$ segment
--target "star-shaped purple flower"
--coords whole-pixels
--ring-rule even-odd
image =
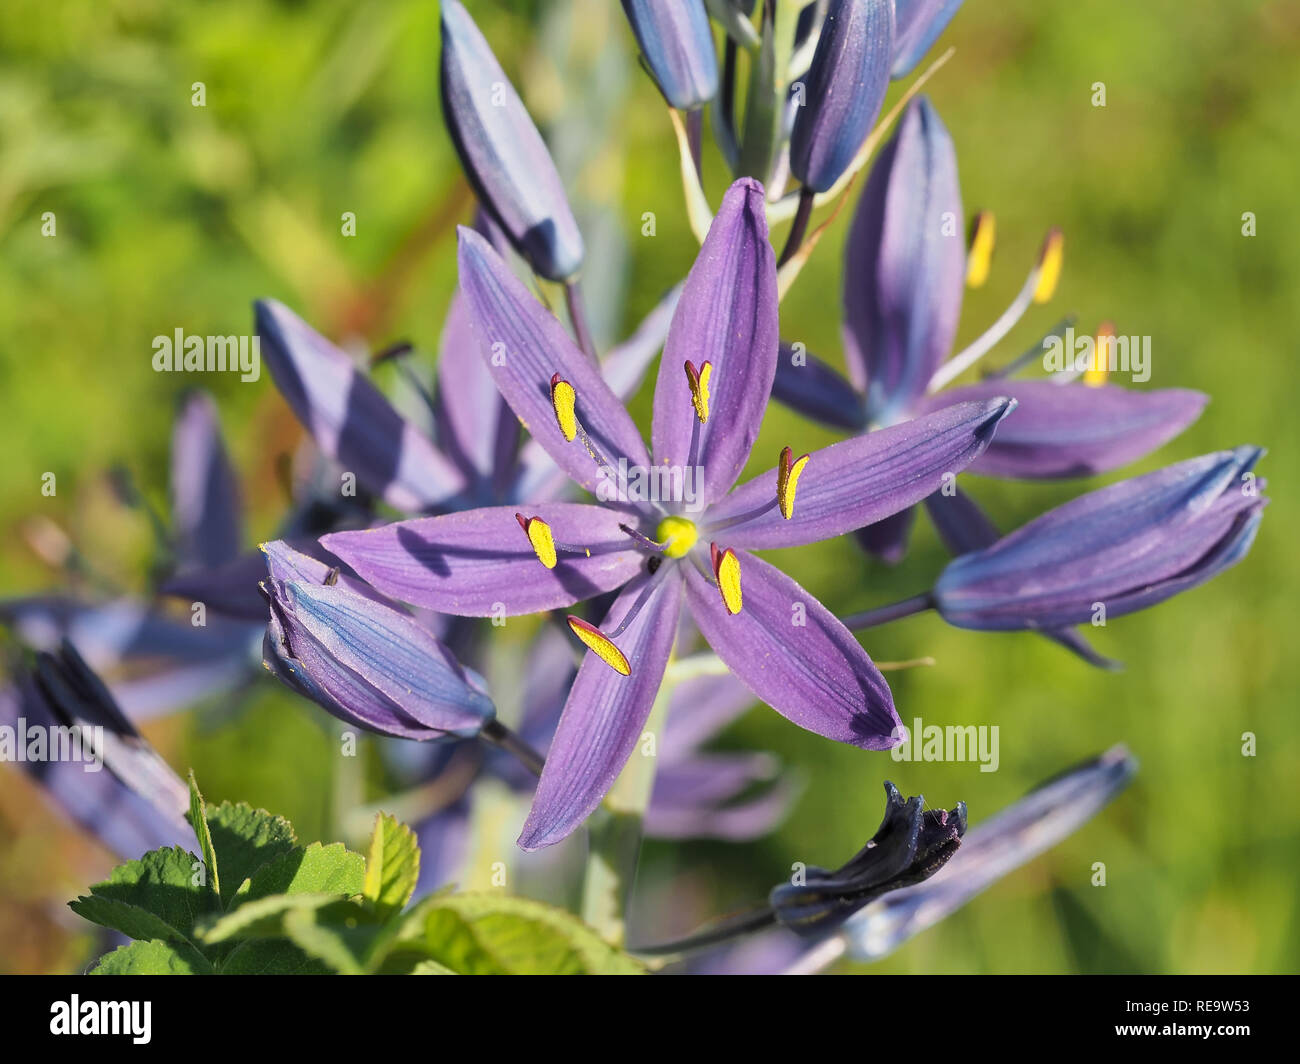
[[[797,458],[786,448],[777,467],[733,490],[755,442],[776,367],[778,344],[776,271],[768,239],[762,185],[745,178],[730,188],[687,280],[668,334],[655,393],[651,455],[633,421],[590,362],[480,235],[461,230],[460,281],[473,331],[501,393],[538,442],[579,486],[595,494],[600,504],[550,503],[531,508],[491,507],[326,536],[322,543],[383,594],[449,614],[504,617],[561,608],[606,592],[619,591],[600,628],[573,616],[569,627],[590,649],[570,693],[519,845],[531,851],[569,835],[598,805],[635,747],[658,691],[683,605],[720,658],[762,700],[806,730],[860,747],[881,750],[896,745],[900,723],[885,679],[853,636],[813,595],[749,550],[804,545],[846,533],[915,504],[980,455],[1014,401],[998,398],[955,406]]]

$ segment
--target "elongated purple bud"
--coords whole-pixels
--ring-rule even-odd
[[[572,279],[581,271],[584,257],[583,241],[553,161],[524,104],[505,75],[487,42],[459,0],[442,0],[441,92],[445,121],[465,171],[480,200],[514,246],[539,276],[561,283]]]
[[[685,111],[698,109],[713,98],[718,90],[718,67],[711,27],[702,0],[622,0],[622,6],[636,38],[646,65],[664,97],[672,107]]]
[[[896,22],[894,49],[894,61],[891,76],[896,79],[906,76],[929,50],[962,5],[963,0],[895,0]]]
[[[948,622],[959,627],[993,630],[1053,628],[1110,618],[1143,609],[1203,583],[1243,559],[1252,544],[1267,500],[1259,494],[1262,485],[1251,471],[1263,452],[1253,446],[1191,459],[1087,494],[1047,513],[986,548],[954,559],[940,576],[933,593],[937,609]]]
[[[831,0],[809,73],[802,86],[802,97],[790,143],[790,171],[808,188],[818,193],[830,189],[847,169],[876,121],[889,80],[894,44],[894,0]]]

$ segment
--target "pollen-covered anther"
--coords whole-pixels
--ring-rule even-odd
[[[550,526],[539,517],[525,518],[522,514],[516,513],[516,519],[526,534],[531,545],[541,563],[548,569],[555,569],[558,560],[556,544]]]
[[[795,459],[791,448],[787,446],[782,449],[778,462],[777,493],[778,506],[783,518],[789,520],[793,517],[796,491],[799,478],[810,458],[809,454],[804,454]]]
[[[712,369],[712,362],[704,361],[698,368],[688,359],[684,365],[685,372],[691,393],[692,401],[698,421],[702,424],[707,422],[709,414],[709,406],[710,398],[709,385]]]
[[[580,618],[570,615],[565,618],[573,634],[611,668],[622,676],[629,676],[631,671],[630,665],[626,657],[613,641],[593,625]]]
[[[1033,302],[1042,304],[1050,300],[1054,294],[1059,281],[1063,265],[1064,239],[1063,232],[1058,228],[1053,228],[1046,236],[1039,256],[1037,280],[1033,295]]]
[[[576,438],[578,427],[576,412],[576,392],[571,384],[557,373],[552,376],[550,383],[551,399],[558,425],[566,441],[571,442]]]
[[[1084,384],[1093,387],[1101,387],[1107,383],[1111,353],[1114,349],[1116,333],[1114,323],[1107,321],[1099,324],[1095,340],[1094,354],[1090,365],[1085,369],[1082,379]]]
[[[741,585],[741,573],[739,559],[731,548],[719,549],[716,543],[710,543],[711,554],[714,573],[724,606],[729,614],[736,615],[741,611],[743,603]]]
[[[981,287],[986,281],[991,269],[991,261],[995,246],[996,230],[995,216],[989,211],[982,210],[976,213],[972,220],[970,231],[970,239],[967,263],[966,282],[967,286],[973,289]]]

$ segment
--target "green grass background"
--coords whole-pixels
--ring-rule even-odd
[[[990,283],[967,297],[959,343],[983,330],[1016,291],[1048,225],[1066,230],[1066,269],[1054,304],[1034,310],[992,358],[1017,355],[1065,312],[1153,338],[1153,386],[1193,387],[1213,396],[1202,419],[1139,469],[1242,443],[1265,444],[1272,502],[1251,557],[1209,586],[1093,633],[1100,649],[1129,663],[1119,676],[1092,671],[1040,638],[954,631],[927,615],[869,634],[865,645],[881,661],[933,655],[938,665],[891,676],[902,718],[1000,726],[1001,770],[982,775],[974,764],[903,764],[806,735],[760,706],[725,737],[726,745],[776,750],[809,784],[781,831],[754,846],[651,846],[646,875],[680,875],[708,908],[760,895],[797,861],[838,865],[875,830],[885,777],[939,805],[965,798],[977,822],[1059,769],[1122,739],[1142,761],[1135,785],[1084,830],[871,970],[877,972],[1294,972],[1300,952],[1296,891],[1300,746],[1294,665],[1296,380],[1300,231],[1295,203],[1300,141],[1300,8],[1288,0],[969,0],[940,43],[957,51],[927,89],[956,141],[966,208],[997,212],[999,243]],[[108,580],[143,589],[151,547],[147,522],[112,505],[103,471],[120,463],[164,512],[170,424],[178,394],[196,382],[213,390],[246,491],[250,541],[271,533],[283,502],[274,467],[297,433],[272,384],[153,374],[151,338],[180,326],[193,334],[248,332],[254,297],[281,297],[328,334],[378,345],[409,337],[429,359],[455,279],[453,223],[469,216],[458,167],[441,123],[437,94],[437,5],[431,0],[181,3],[164,0],[16,0],[0,8],[0,442],[0,586],[6,596],[59,586],[63,578],[31,549],[49,520],[64,528]],[[469,5],[545,128],[590,228],[589,287],[599,330],[624,333],[693,260],[670,125],[612,0],[538,4],[483,0]],[[307,839],[331,829],[331,748],[314,709],[266,685],[249,704],[160,722],[148,730],[177,766],[195,765],[211,799],[246,799],[290,816]],[[46,810],[26,781],[0,772],[0,971],[71,970],[85,963],[88,940],[62,904],[108,868],[107,857]],[[924,521],[906,562],[892,570],[863,559],[847,541],[780,553],[787,570],[840,612],[880,604],[924,588],[945,559]],[[783,335],[837,362],[842,215],[782,307]],[[969,480],[1006,528],[1088,487]],[[755,472],[787,442],[808,449],[832,437],[774,406],[756,451]],[[714,202],[726,179],[714,153],[705,159]],[[339,235],[340,213],[357,212],[357,236]],[[1090,885],[1094,861],[1106,862],[1107,886]],[[57,237],[41,236],[43,212],[56,213]],[[45,471],[59,478],[54,499],[39,493]],[[1243,732],[1257,735],[1257,756],[1241,756]],[[208,106],[191,106],[191,84],[202,81]],[[644,211],[656,214],[656,236],[640,236]],[[1245,211],[1256,215],[1257,236],[1241,235]],[[1094,82],[1105,83],[1106,107],[1092,106]],[[634,406],[648,426],[649,387]]]

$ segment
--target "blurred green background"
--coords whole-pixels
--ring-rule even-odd
[[[797,861],[836,866],[859,848],[878,823],[885,777],[939,806],[965,799],[976,822],[1059,770],[1122,739],[1142,761],[1136,783],[1084,830],[870,970],[876,972],[1294,972],[1300,955],[1297,703],[1288,654],[1297,586],[1294,417],[1300,248],[1295,202],[1300,139],[1300,7],[1291,0],[969,0],[931,55],[952,44],[957,54],[926,88],[957,143],[965,208],[997,212],[999,243],[989,284],[967,296],[958,343],[980,333],[1017,291],[1048,225],[1066,230],[1066,269],[1054,304],[1034,310],[991,359],[1018,355],[1066,312],[1154,338],[1152,386],[1196,387],[1213,397],[1200,422],[1136,470],[1245,442],[1264,444],[1273,501],[1251,557],[1209,586],[1091,633],[1099,649],[1129,664],[1118,676],[1091,670],[1041,638],[953,631],[928,615],[867,634],[866,647],[881,661],[932,655],[937,665],[890,675],[902,718],[1000,726],[1001,769],[988,775],[972,764],[911,764],[827,743],[757,708],[725,736],[725,745],[776,750],[807,784],[781,831],[756,845],[651,845],[643,875],[678,877],[679,920],[760,896]],[[121,462],[156,507],[166,512],[169,433],[177,395],[197,382],[215,393],[250,511],[250,543],[271,533],[284,502],[275,467],[298,433],[266,373],[256,384],[151,372],[152,338],[178,327],[195,334],[248,332],[252,298],[280,297],[329,336],[377,347],[408,338],[430,359],[454,282],[454,223],[469,219],[470,201],[439,115],[435,0],[182,3],[169,0],[11,0],[0,9],[0,444],[0,587],[6,597],[62,584],[38,548],[60,526],[109,579],[144,590],[152,543],[147,519],[121,515],[103,473]],[[662,100],[634,62],[631,37],[614,0],[515,3],[481,0],[468,4],[547,134],[589,235],[588,297],[604,343],[626,332],[690,266],[696,247],[685,222],[674,141]],[[268,683],[237,711],[163,719],[146,730],[178,768],[194,765],[210,799],[244,799],[290,816],[306,840],[330,830],[330,746],[317,712]],[[62,904],[111,867],[108,855],[50,811],[24,777],[0,770],[0,971],[72,971],[86,964],[89,939]],[[780,553],[789,572],[842,613],[923,590],[945,559],[924,519],[907,561],[892,570],[866,560],[847,541]],[[783,335],[837,362],[843,214],[782,306]],[[1090,486],[1014,484],[963,478],[1008,528]],[[764,469],[784,443],[808,450],[832,437],[773,406],[751,468]],[[713,202],[727,182],[719,155],[704,159]],[[357,213],[356,237],[340,235],[341,212]],[[1092,862],[1106,862],[1107,886],[1090,885]],[[58,475],[58,495],[40,495],[44,472]],[[1257,757],[1242,756],[1243,732],[1258,736]],[[641,236],[643,212],[656,213],[656,236]],[[57,237],[41,235],[45,211],[57,216]],[[192,106],[193,83],[205,83],[206,107]],[[1242,236],[1245,211],[1255,213],[1257,236]],[[1093,107],[1094,82],[1105,83],[1106,107]],[[648,426],[649,386],[635,407]]]

